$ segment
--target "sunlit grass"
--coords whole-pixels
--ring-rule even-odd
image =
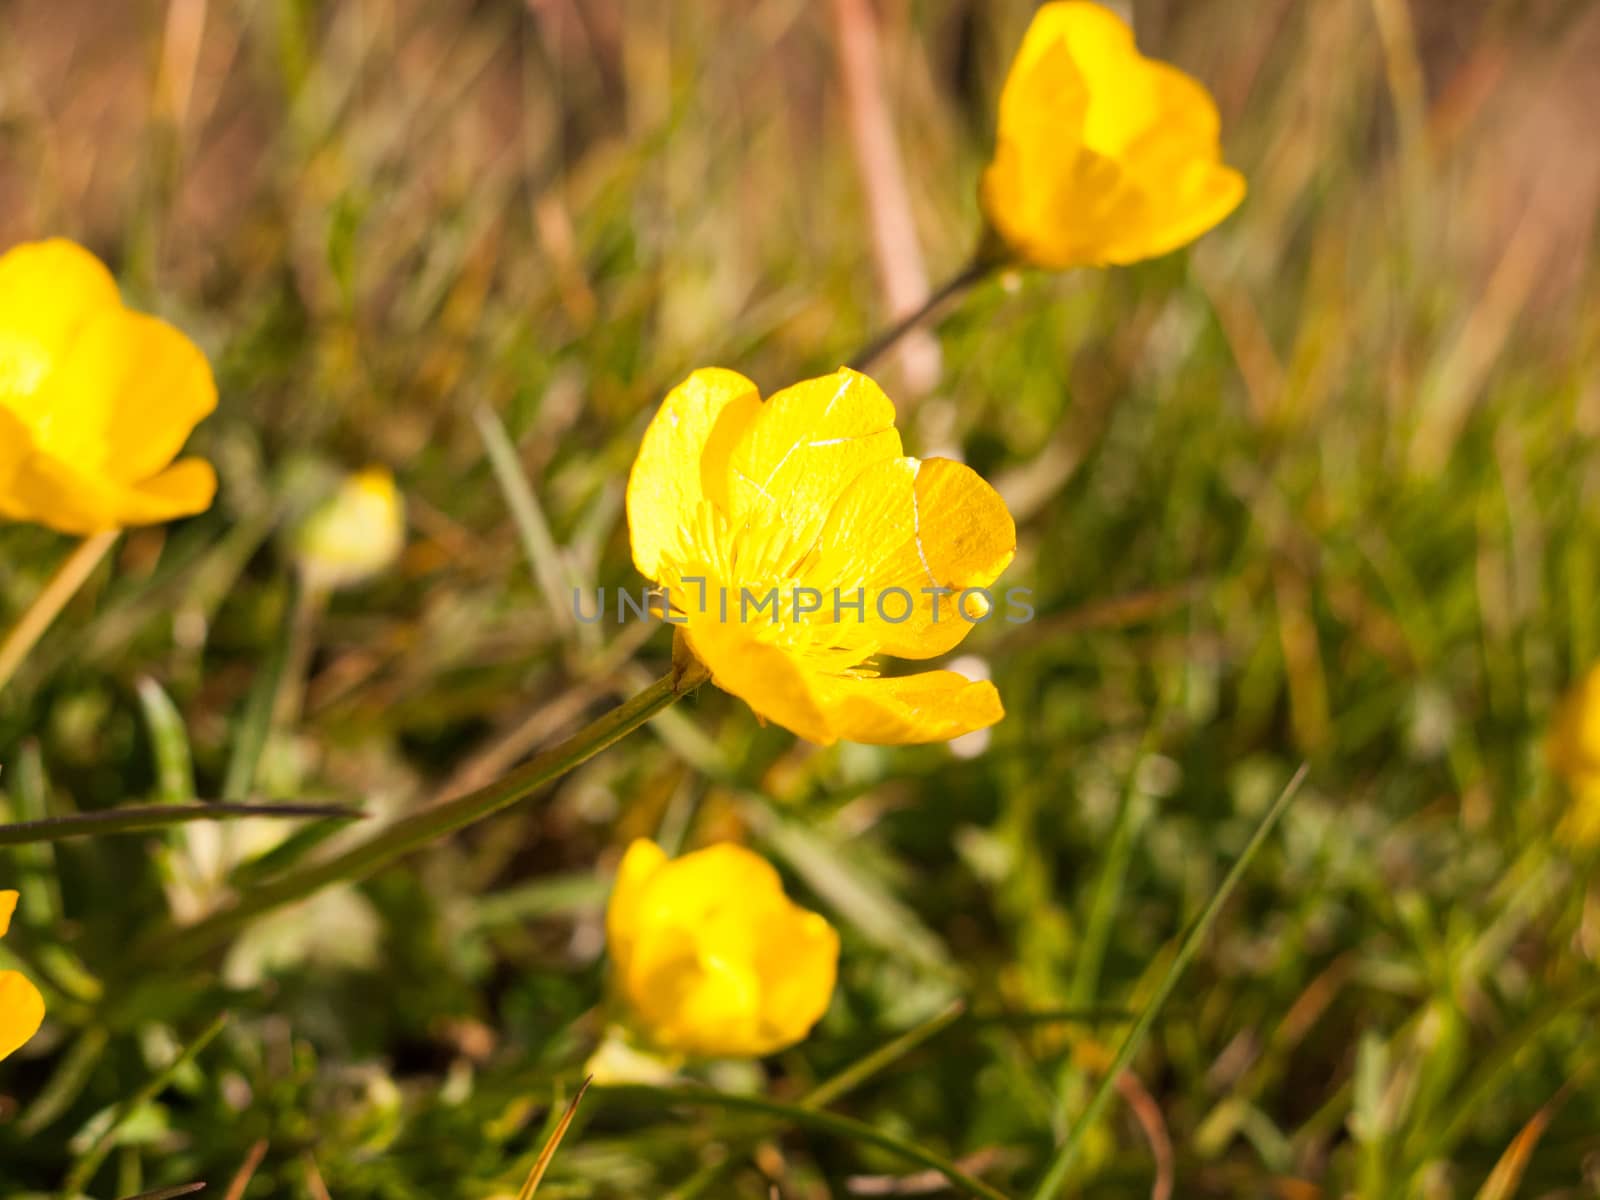
[[[1142,41],[1213,85],[1249,202],[1194,250],[1123,272],[992,278],[938,324],[944,371],[924,395],[881,367],[910,454],[960,454],[1005,494],[1020,536],[1007,581],[1035,589],[1036,622],[978,628],[961,649],[985,661],[1009,711],[983,752],[804,746],[709,687],[536,797],[451,840],[396,842],[368,865],[361,840],[430,802],[458,803],[668,671],[669,636],[632,626],[564,627],[552,582],[637,589],[621,513],[626,473],[655,404],[691,367],[720,362],[770,388],[836,368],[886,322],[834,58],[831,6],[785,3],[20,4],[0,42],[0,245],[50,232],[78,236],[113,263],[131,302],[182,324],[216,364],[222,407],[196,440],[225,482],[213,513],[124,537],[0,694],[0,784],[8,821],[210,800],[359,807],[366,821],[187,825],[0,849],[0,884],[23,892],[0,966],[22,965],[51,1004],[44,1033],[0,1068],[0,1194],[124,1197],[204,1180],[220,1196],[264,1138],[248,1196],[517,1197],[578,1086],[602,1024],[601,919],[609,870],[636,835],[679,849],[745,836],[844,937],[838,997],[813,1038],[761,1065],[697,1071],[690,1105],[641,1088],[591,1090],[538,1183],[538,1198],[885,1196],[948,1168],[1004,1195],[1029,1195],[1071,1137],[1070,1191],[1142,1197],[1170,1169],[1177,1196],[1549,1194],[1593,1176],[1600,1115],[1591,1033],[1600,996],[1592,864],[1555,837],[1564,801],[1539,752],[1558,695],[1600,650],[1596,590],[1594,149],[1550,113],[1578,109],[1594,19],[1576,2],[1525,15],[1373,0],[1139,6]],[[884,74],[930,278],[968,262],[994,95],[1030,6],[884,3]],[[391,466],[408,501],[411,541],[393,572],[329,600],[300,656],[291,534],[342,471]],[[1160,1119],[1113,1097],[1092,1127],[1079,1124],[1199,916],[1300,762],[1310,772],[1127,1065]],[[72,547],[38,529],[0,529],[0,616],[20,613]],[[257,920],[194,862],[224,863],[240,896],[300,898],[313,851],[375,872]],[[178,891],[199,931],[170,933]]]

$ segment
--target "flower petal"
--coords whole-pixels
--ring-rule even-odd
[[[19,899],[19,893],[14,890],[0,890],[0,938],[7,933]]]
[[[738,434],[761,406],[759,392],[751,381],[731,370],[709,368],[697,370],[668,394],[646,432],[628,482],[626,503],[633,557],[637,569],[650,580],[658,579],[662,556],[684,556],[683,539],[697,524],[696,509],[708,496],[704,474],[710,470],[713,500],[726,495],[726,459]]]
[[[915,744],[947,740],[998,722],[1005,715],[996,689],[987,681],[973,682],[951,671],[936,671],[889,679],[826,674],[805,669],[794,657],[756,639],[736,625],[705,622],[684,626],[692,648],[711,673],[714,684],[744,700],[756,713],[819,745],[830,745],[839,740],[885,745]]]
[[[836,498],[860,471],[875,462],[899,457],[902,449],[893,404],[873,380],[846,367],[831,375],[803,382],[772,395],[761,407],[734,448],[728,463],[729,513],[736,525],[758,515],[761,522],[784,526],[790,545],[802,553],[810,548]]]
[[[662,863],[659,849],[630,853],[643,869],[650,873],[637,892],[636,927],[628,933],[632,943],[610,943],[621,986],[652,1039],[667,1049],[708,1056],[759,1056],[799,1039],[810,1025],[797,1029],[790,1012],[798,1005],[785,993],[778,996],[787,1007],[775,1018],[769,1016],[769,992],[788,967],[762,960],[767,938],[786,940],[801,918],[809,916],[786,899],[778,873],[767,861],[741,846],[723,843]],[[813,969],[809,959],[801,969]]]
[[[183,459],[149,481],[133,486],[119,484],[100,474],[83,473],[67,462],[34,449],[16,470],[9,485],[0,492],[0,514],[18,520],[32,521],[64,533],[86,535],[115,528],[158,523],[204,511],[213,500],[217,478],[210,464],[201,459]]]
[[[756,1053],[767,1053],[803,1039],[827,1011],[836,983],[840,941],[835,928],[821,915],[791,905],[785,919],[766,932],[758,953],[757,968],[763,987],[762,1008],[765,1046]]]
[[[0,971],[0,1059],[4,1059],[33,1037],[41,1025],[45,1012],[43,997],[33,983],[17,971]]]
[[[989,681],[973,681],[951,671],[934,671],[893,678],[822,677],[818,691],[830,729],[838,739],[877,745],[902,745],[946,741],[999,722],[1005,714],[997,691]]]
[[[1132,31],[1120,17],[1104,5],[1083,0],[1055,0],[1038,6],[1014,58],[1007,82],[1032,75],[1059,46],[1064,45],[1077,57],[1106,64],[1106,71],[1114,70],[1118,60],[1136,53]]]
[[[877,652],[919,660],[946,653],[962,641],[980,615],[975,596],[962,613],[957,607],[962,590],[989,587],[1013,559],[1016,542],[1015,525],[1001,497],[965,464],[946,459],[899,458],[876,463],[861,472],[836,503],[819,537],[817,561],[810,572],[811,585],[824,591],[830,611],[836,589],[844,601],[855,600],[857,588],[866,592],[862,615],[840,609],[846,619],[861,619]]]
[[[104,265],[87,250],[62,238],[18,245],[0,256],[0,357],[0,403],[8,390],[31,391],[31,387],[16,388],[20,378],[35,374],[32,365],[18,361],[21,354],[39,354],[52,363],[86,322],[106,309],[121,308],[117,285]]]
[[[761,983],[747,963],[719,954],[700,954],[698,945],[680,929],[652,940],[630,974],[630,995],[637,1012],[642,1016],[652,1041],[668,1050],[705,1057],[756,1057],[769,1051],[757,1035],[761,1024]]]
[[[1129,221],[1117,237],[1109,239],[1102,258],[1109,264],[1124,265],[1169,253],[1196,239],[1230,215],[1244,199],[1247,190],[1243,175],[1222,163],[1196,161],[1166,179],[1148,181],[1143,203],[1136,208],[1144,214],[1142,220]]]
[[[813,691],[812,674],[803,670],[794,657],[775,646],[762,642],[738,625],[710,621],[691,621],[683,630],[692,650],[710,672],[715,685],[745,701],[759,715],[812,742],[827,746],[837,740]]]
[[[994,228],[1021,259],[1047,268],[1128,263],[1170,252],[1226,218],[1244,195],[1244,179],[1222,163],[1217,106],[1205,87],[1178,69],[1139,53],[1128,25],[1102,5],[1061,0],[1043,6],[1034,17],[1001,94],[996,155],[984,174],[980,193],[984,211]]]
[[[217,407],[217,391],[209,363],[199,349],[182,332],[155,317],[116,308],[85,323],[66,356],[33,402],[48,407],[49,419],[37,439],[41,447],[86,469],[92,465],[112,481],[131,484],[150,478],[171,463],[197,424]]]
[[[630,958],[641,920],[641,903],[644,890],[649,881],[667,861],[667,856],[655,843],[647,839],[636,839],[629,846],[619,867],[608,904],[606,916],[607,941],[612,957],[623,962]]]

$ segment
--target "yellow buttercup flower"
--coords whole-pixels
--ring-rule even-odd
[[[323,590],[355,586],[381,573],[396,561],[405,543],[405,505],[390,471],[382,467],[371,467],[346,477],[332,496],[315,509],[296,534],[294,550],[299,565],[309,585]]]
[[[0,1059],[4,1059],[29,1040],[38,1030],[42,1022],[45,1009],[43,998],[36,987],[18,971],[0,971]],[[13,890],[0,891],[0,938],[7,933],[19,894]]]
[[[756,1057],[776,1052],[803,1039],[826,1011],[836,982],[839,940],[825,918],[790,902],[775,869],[758,855],[735,844],[718,844],[671,861],[653,841],[633,841],[622,862],[607,911],[606,925],[614,988],[629,1010],[630,1025],[660,1051],[704,1057]]]
[[[720,687],[744,699],[757,713],[815,742],[899,744],[946,740],[999,721],[1004,713],[995,687],[944,670],[883,679],[869,663],[879,654],[923,660],[950,651],[991,608],[986,597],[969,593],[993,583],[1015,553],[1015,526],[1000,497],[970,469],[956,461],[904,457],[892,403],[870,378],[848,369],[795,385],[763,402],[754,384],[730,370],[699,369],[669,394],[647,431],[629,480],[627,506],[633,557],[640,572],[663,588],[686,645]]]
[[[1246,190],[1242,176],[1221,162],[1218,108],[1203,86],[1174,67],[1139,54],[1130,28],[1109,9],[1079,0],[1059,0],[1038,9],[1001,92],[996,153],[981,182],[981,202],[993,230],[1013,255],[1030,264],[1053,269],[1131,263],[1175,250],[1219,223],[1239,204]]]
[[[0,517],[42,524],[65,533],[87,534],[168,520],[205,510],[212,501],[217,482],[211,466],[198,458],[173,462],[194,426],[216,407],[216,389],[205,357],[183,334],[161,320],[125,309],[112,276],[90,252],[60,239],[17,246],[0,257]]]
[[[1567,786],[1570,802],[1558,833],[1560,839],[1583,848],[1600,844],[1600,665],[1596,665],[1576,684],[1564,699],[1552,724],[1546,743],[1546,754],[1551,767]]]

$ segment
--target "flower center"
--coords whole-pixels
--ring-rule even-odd
[[[672,607],[692,624],[718,623],[738,627],[745,636],[807,661],[813,669],[832,674],[850,673],[878,650],[862,617],[845,610],[856,594],[817,577],[815,547],[798,545],[782,521],[748,521],[735,525],[709,505],[703,505],[691,560],[673,564],[671,576],[663,579]]]

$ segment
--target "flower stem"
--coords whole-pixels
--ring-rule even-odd
[[[160,931],[130,953],[130,963],[162,962],[170,966],[193,959],[228,941],[241,927],[262,914],[303,899],[332,884],[361,880],[436,839],[460,830],[523,799],[620,740],[693,690],[706,676],[673,671],[573,735],[498,780],[465,795],[432,804],[399,819],[329,859],[298,867],[252,890],[231,905],[183,929]]]
[[[0,643],[0,690],[4,688],[29,652],[115,543],[121,530],[111,530],[86,537],[60,566],[43,589]]]
[[[848,364],[854,370],[865,371],[910,332],[919,326],[937,310],[981,281],[1000,265],[999,260],[979,252],[962,270],[931,293],[921,306],[878,335],[852,357]]]

